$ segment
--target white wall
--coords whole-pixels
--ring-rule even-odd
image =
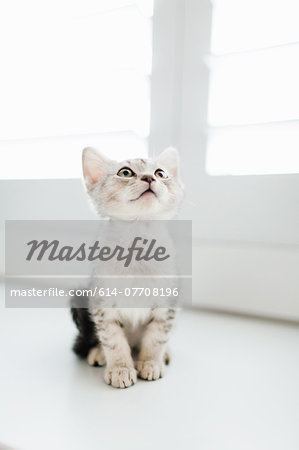
[[[5,240],[4,231],[4,220],[32,220],[36,219],[43,220],[54,220],[91,219],[95,218],[88,205],[87,200],[82,181],[79,179],[69,179],[67,180],[59,179],[57,180],[4,180],[0,181],[0,243],[1,247],[0,264],[0,274],[4,272],[4,244]]]
[[[286,318],[299,319],[299,279],[297,275],[299,264],[299,175],[234,176],[208,176],[205,169],[207,126],[207,111],[209,75],[205,59],[209,53],[212,4],[209,0],[157,0],[154,18],[154,40],[152,92],[152,130],[149,147],[153,153],[169,144],[177,146],[181,153],[183,178],[186,188],[186,201],[180,217],[193,219],[193,256],[194,304],[212,308]]]
[[[150,139],[150,152],[154,153],[169,145],[176,145],[181,150],[183,179],[186,186],[186,201],[180,217],[193,219],[194,240],[193,247],[193,304],[206,307],[285,318],[299,319],[299,284],[297,275],[299,263],[299,175],[231,177],[209,177],[205,171],[206,123],[208,80],[208,71],[203,59],[209,50],[210,17],[212,5],[208,0],[157,0],[153,24],[154,38],[154,50],[152,88],[152,129]],[[4,271],[4,219],[90,219],[94,217],[88,206],[81,180],[45,180],[23,181],[0,181],[0,235],[1,249],[0,272]]]

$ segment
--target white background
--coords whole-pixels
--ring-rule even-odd
[[[147,80],[151,69],[151,130],[149,138],[149,154],[156,154],[169,145],[175,145],[180,149],[183,177],[186,188],[186,201],[180,217],[193,219],[194,247],[194,258],[193,265],[194,285],[193,302],[199,306],[284,318],[299,319],[298,257],[299,253],[299,210],[298,206],[299,180],[298,174],[238,175],[215,175],[219,170],[225,171],[229,168],[241,172],[250,165],[243,163],[243,158],[232,168],[236,148],[225,147],[226,156],[232,151],[232,158],[219,159],[219,144],[225,143],[226,138],[219,129],[211,130],[208,125],[209,83],[210,77],[209,56],[213,5],[207,0],[157,0],[153,22],[153,57],[152,66],[140,71]],[[125,126],[113,135],[107,133],[109,127],[100,131],[106,134],[91,134],[98,130],[89,128],[90,135],[80,134],[75,137],[76,149],[72,154],[73,136],[24,138],[25,128],[22,135],[25,140],[2,141],[3,172],[27,175],[36,171],[42,157],[43,166],[48,169],[52,165],[61,176],[66,165],[78,174],[80,166],[80,149],[94,140],[103,143],[109,153],[117,155],[124,142],[134,154],[147,154],[147,118],[138,132],[138,122],[130,126]],[[1,181],[1,219],[85,219],[94,217],[88,207],[81,181],[77,179],[55,180],[17,180]],[[216,135],[218,147],[207,154],[208,143]],[[269,171],[274,158],[268,157],[263,163]],[[151,20],[150,12],[146,11],[141,20]],[[38,158],[31,160],[29,149],[38,154]],[[234,134],[234,139],[241,143],[244,136],[239,137]],[[212,176],[206,172],[207,167],[216,173]],[[297,130],[293,123],[289,125],[296,135]],[[273,128],[279,133],[282,128],[278,125]],[[252,171],[257,170],[255,158]],[[286,155],[290,149],[286,140]],[[276,163],[281,167],[281,155]],[[61,165],[59,160],[55,154],[61,155]],[[65,147],[68,157],[63,157]],[[56,150],[50,150],[53,142]],[[121,88],[122,96],[127,94]],[[4,255],[2,251],[2,269]]]

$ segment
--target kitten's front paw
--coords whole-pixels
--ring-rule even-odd
[[[152,381],[164,376],[165,370],[165,364],[152,360],[148,360],[150,361],[138,361],[137,364],[137,372],[139,377],[146,380]]]
[[[132,367],[114,367],[110,368],[107,368],[105,372],[104,378],[106,383],[110,384],[114,387],[119,388],[125,388],[130,386],[136,383],[137,379],[136,370]]]
[[[97,346],[92,348],[89,352],[87,358],[88,364],[92,366],[101,366],[105,365],[106,361],[105,360],[105,356],[101,345],[100,344]]]

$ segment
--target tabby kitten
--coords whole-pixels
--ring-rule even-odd
[[[104,378],[106,383],[118,388],[128,387],[136,383],[137,377],[147,380],[155,380],[163,376],[169,357],[166,346],[175,316],[175,308],[161,308],[154,306],[146,308],[122,308],[120,299],[115,307],[103,307],[100,302],[87,308],[72,308],[72,315],[79,331],[73,349],[76,354],[87,359],[90,365],[106,365]],[[96,213],[101,217],[107,217],[113,220],[135,221],[146,220],[169,220],[176,213],[183,197],[183,189],[179,174],[178,152],[172,148],[165,149],[157,159],[135,159],[118,162],[109,159],[91,148],[85,148],[83,152],[83,171],[87,194]],[[137,355],[135,365],[132,355],[134,349]]]

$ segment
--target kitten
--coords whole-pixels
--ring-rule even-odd
[[[154,306],[146,308],[122,308],[119,303],[112,308],[103,307],[100,302],[88,308],[72,308],[72,314],[79,331],[73,349],[79,356],[86,358],[90,365],[107,365],[104,377],[107,384],[120,388],[128,387],[136,383],[137,375],[144,380],[155,380],[163,376],[169,357],[166,346],[175,316],[176,308],[161,308]],[[83,152],[83,173],[88,196],[93,208],[100,217],[107,217],[114,220],[132,221],[149,220],[169,220],[176,213],[183,197],[183,189],[179,174],[178,152],[172,148],[165,149],[156,160],[148,159],[136,159],[118,162],[109,159],[91,148],[85,148]],[[135,365],[132,356],[133,350],[137,350],[137,360]]]

